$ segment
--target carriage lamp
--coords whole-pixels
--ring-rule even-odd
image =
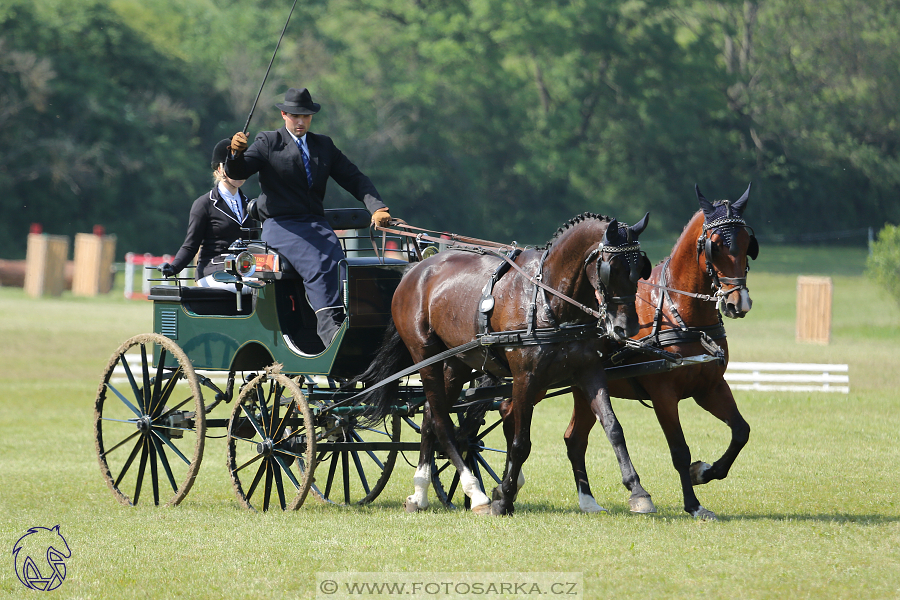
[[[235,256],[234,255],[228,256],[225,260],[226,271],[241,277],[248,277],[254,274],[256,270],[256,262],[254,257],[251,253],[244,251]]]

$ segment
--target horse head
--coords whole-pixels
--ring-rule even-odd
[[[701,254],[705,256],[707,274],[712,279],[719,302],[719,307],[723,314],[730,318],[743,318],[752,307],[752,303],[746,283],[749,266],[748,258],[754,260],[758,257],[759,246],[753,231],[742,218],[749,199],[750,185],[739,199],[734,202],[726,200],[711,202],[706,199],[695,184],[695,190],[704,218],[703,231],[697,242],[697,253],[698,261]]]
[[[605,306],[607,331],[620,341],[637,334],[640,328],[639,320],[635,308],[637,281],[642,278],[646,279],[650,276],[652,267],[649,260],[641,250],[638,237],[645,229],[649,220],[649,212],[638,223],[632,226],[621,224],[615,219],[610,222],[596,250],[591,256],[596,256],[596,272],[590,280],[601,308]]]

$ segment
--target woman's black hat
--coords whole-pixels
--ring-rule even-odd
[[[224,163],[228,155],[229,149],[231,142],[231,138],[227,138],[218,142],[215,147],[212,154],[211,167],[214,170],[218,168],[218,165]]]
[[[307,88],[297,89],[291,88],[285,94],[285,99],[284,103],[276,104],[276,107],[286,113],[293,114],[308,115],[317,113],[320,109],[320,104],[313,102],[310,94]]]

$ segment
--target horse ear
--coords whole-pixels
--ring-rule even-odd
[[[643,266],[641,272],[641,279],[645,280],[649,279],[652,273],[652,266],[649,258],[645,255],[642,256]]]
[[[617,219],[613,218],[607,228],[602,239],[602,243],[605,245],[619,245],[619,225]]]
[[[739,215],[742,215],[748,201],[752,182],[751,182],[746,190],[742,196],[737,201],[732,204],[732,209],[738,212]]]
[[[699,203],[701,209],[704,213],[704,215],[710,215],[714,212],[714,208],[712,204],[705,198],[699,189],[698,185],[695,183],[695,190]]]
[[[751,234],[750,241],[748,247],[747,254],[751,259],[756,260],[758,256],[759,250],[759,245],[756,237]]]
[[[641,234],[646,228],[649,220],[649,212],[647,212],[643,218],[636,224],[630,228],[631,232],[633,233],[635,238]]]

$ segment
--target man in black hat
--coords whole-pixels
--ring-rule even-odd
[[[276,131],[261,131],[249,148],[245,133],[239,132],[232,137],[229,156],[225,162],[226,173],[234,179],[246,179],[254,173],[259,173],[260,195],[257,201],[259,216],[263,220],[262,239],[287,259],[302,277],[311,306],[316,312],[318,334],[327,348],[343,321],[338,264],[345,257],[339,241],[325,218],[323,203],[329,176],[364,205],[372,215],[372,223],[386,226],[390,220],[388,210],[372,182],[337,148],[329,137],[309,132],[312,116],[320,110],[320,105],[313,102],[308,89],[291,89],[286,93],[284,102],[276,105],[281,111],[285,127]]]

